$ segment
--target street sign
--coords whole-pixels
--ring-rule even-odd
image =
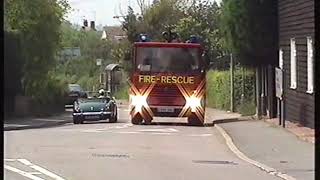
[[[96,64],[97,66],[101,66],[102,62],[102,59],[96,59]]]
[[[64,60],[75,59],[81,56],[81,52],[80,47],[66,47],[64,48],[59,52],[60,60]]]
[[[275,81],[276,93],[276,97],[277,97],[281,99],[282,99],[283,91],[283,73],[282,69],[276,67],[275,70]]]

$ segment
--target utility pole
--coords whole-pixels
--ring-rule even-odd
[[[256,67],[256,116],[259,120],[261,117],[261,97],[260,99],[261,93],[261,67],[257,66],[259,67]]]
[[[242,88],[241,101],[242,106],[244,103],[245,89],[245,70],[243,66],[241,67],[242,79]]]
[[[233,112],[234,112],[234,77],[233,79],[234,75],[234,65],[232,53],[230,53],[230,111]]]

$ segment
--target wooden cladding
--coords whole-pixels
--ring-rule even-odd
[[[278,3],[279,27],[279,47],[282,51],[283,67],[286,73],[284,75],[286,83],[284,87],[285,95],[285,115],[287,120],[298,122],[306,126],[314,128],[314,113],[315,109],[314,100],[314,94],[310,92],[315,77],[310,77],[311,71],[313,65],[310,59],[310,41],[314,40],[315,29],[314,10],[314,6],[315,0],[279,0]]]

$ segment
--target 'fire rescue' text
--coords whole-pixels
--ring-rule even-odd
[[[194,77],[176,76],[157,76],[143,75],[139,75],[139,82],[148,83],[159,83],[176,84],[174,83],[183,84],[194,84]]]

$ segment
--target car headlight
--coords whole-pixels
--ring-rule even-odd
[[[80,110],[80,107],[78,103],[74,103],[74,109],[76,112],[80,112],[81,108]]]
[[[108,102],[105,106],[105,110],[108,111],[111,109],[110,104]]]
[[[147,106],[147,102],[146,101],[147,97],[146,96],[136,95],[138,96],[130,95],[131,105],[135,106],[137,112],[141,112],[142,111],[142,107],[145,106]]]
[[[201,98],[195,97],[196,96],[192,96],[187,98],[186,99],[186,105],[191,108],[191,112],[195,112],[197,107],[201,107]]]

